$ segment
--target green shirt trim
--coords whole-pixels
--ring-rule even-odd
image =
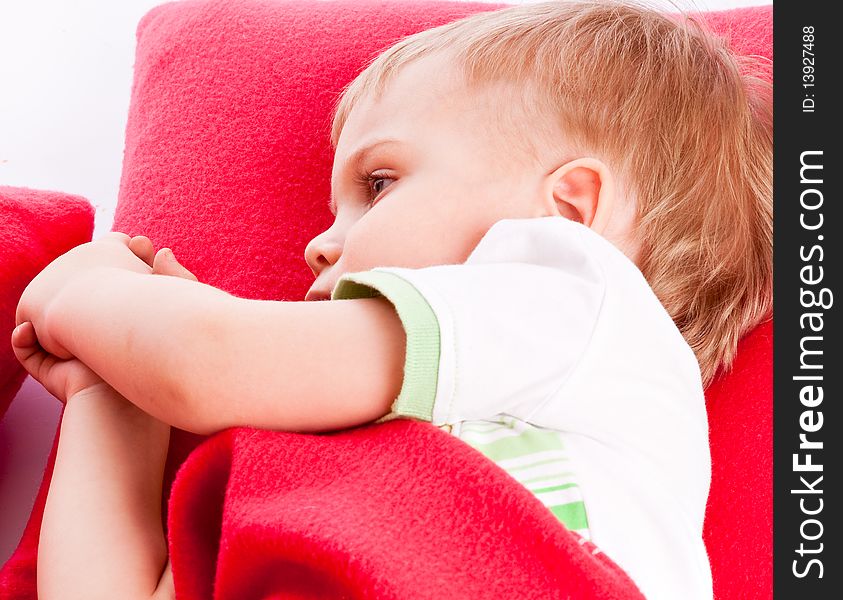
[[[333,291],[331,300],[377,297],[385,297],[393,304],[405,330],[406,342],[403,382],[399,395],[393,403],[391,412],[374,422],[379,423],[403,417],[409,417],[432,422],[437,387],[440,350],[440,329],[435,313],[421,293],[407,280],[392,272],[372,270],[366,272],[348,273],[341,276]]]

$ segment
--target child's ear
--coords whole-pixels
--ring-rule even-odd
[[[610,220],[615,204],[615,189],[613,176],[608,167],[601,160],[586,157],[573,160],[559,167],[547,176],[544,187],[544,205],[549,215],[561,216],[584,224],[602,235]]]

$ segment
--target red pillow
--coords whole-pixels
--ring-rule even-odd
[[[84,198],[63,193],[0,186],[0,229],[4,233],[0,245],[0,418],[3,415],[25,379],[26,373],[13,354],[10,338],[15,324],[15,312],[20,297],[28,283],[52,260],[76,246],[91,240],[94,222],[94,209]]]
[[[705,520],[704,537],[710,557],[716,599],[772,598],[773,574],[773,410],[772,382],[773,374],[773,332],[772,321],[758,327],[741,341],[731,374],[714,382],[706,391],[709,422],[712,465],[712,481]]]
[[[202,281],[242,297],[302,301],[313,277],[303,258],[307,241],[332,223],[327,207],[333,154],[329,141],[330,111],[340,89],[360,71],[366,61],[402,37],[483,10],[490,10],[504,5],[430,1],[393,4],[385,11],[381,1],[349,0],[330,2],[284,1],[279,2],[213,0],[162,5],[151,10],[139,23],[134,83],[127,126],[123,173],[113,229],[133,235],[148,235],[157,248],[166,244]]]

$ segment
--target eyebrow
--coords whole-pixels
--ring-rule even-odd
[[[361,163],[377,148],[382,145],[403,144],[401,140],[394,138],[381,138],[358,148],[351,153],[347,162],[347,168],[355,169]],[[332,215],[336,215],[337,206],[333,191],[331,191],[330,197],[328,203],[328,207]]]

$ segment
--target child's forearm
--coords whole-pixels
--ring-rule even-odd
[[[179,397],[185,381],[195,376],[190,370],[203,368],[201,357],[218,337],[208,326],[215,322],[214,314],[236,298],[214,287],[181,278],[141,274],[113,268],[102,268],[66,285],[48,311],[47,322],[51,337],[87,365],[121,394],[150,414],[170,424],[183,426],[172,412],[183,410]]]
[[[383,297],[325,302],[279,302],[238,298],[210,286],[185,279],[103,268],[98,277],[65,286],[47,320],[50,333],[60,345],[81,360],[128,399],[156,418],[179,428],[205,434],[236,425],[293,431],[321,431],[360,425],[385,415],[402,387],[405,346],[404,328],[391,303]]]
[[[41,527],[37,570],[39,599],[99,599],[125,598],[129,600],[154,597],[167,561],[167,547],[162,528],[161,511],[162,478],[170,431],[168,426],[142,412],[105,384],[84,391],[69,399],[62,420],[58,451]]]

